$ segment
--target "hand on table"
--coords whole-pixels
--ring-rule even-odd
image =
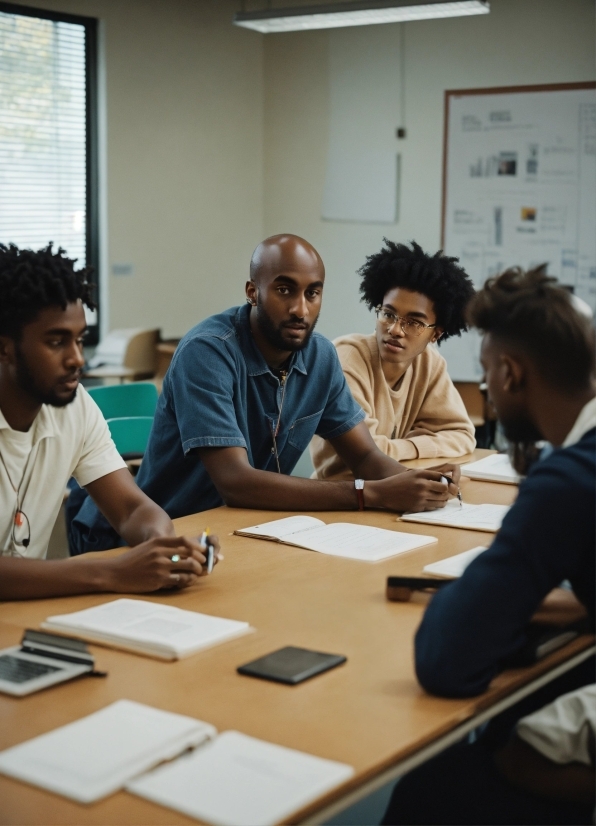
[[[206,563],[205,549],[196,538],[182,537],[157,537],[140,544],[119,556],[108,561],[111,566],[111,579],[107,590],[123,593],[145,593],[165,588],[172,589],[182,589],[196,583],[199,577],[207,573],[203,567]],[[214,547],[214,564],[219,560],[220,543],[217,536],[211,534],[209,538]]]
[[[458,465],[444,464],[437,468],[412,470],[369,483],[365,487],[365,504],[369,507],[380,507],[401,512],[417,512],[442,508],[447,503],[449,496],[457,496],[460,471]],[[443,475],[453,480],[447,486],[442,479]]]

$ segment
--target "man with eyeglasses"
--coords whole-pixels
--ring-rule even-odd
[[[353,334],[340,337],[334,341],[349,389],[366,414],[365,423],[377,447],[389,457],[398,461],[420,458],[463,456],[475,449],[474,427],[467,414],[462,400],[448,374],[445,360],[434,346],[466,329],[464,310],[474,291],[471,281],[455,260],[438,252],[430,257],[414,241],[411,247],[386,240],[381,251],[369,257],[360,271],[362,300],[378,315],[375,331],[372,335]],[[311,443],[311,454],[318,479],[333,480],[350,478],[350,470],[343,458],[330,442],[316,436]]]
[[[436,470],[408,470],[378,450],[363,422],[364,414],[349,392],[332,343],[313,331],[321,308],[325,271],[320,255],[307,241],[290,234],[270,237],[259,245],[252,256],[245,304],[204,320],[186,335],[177,349],[163,384],[153,429],[138,477],[139,486],[173,518],[225,504],[237,507],[304,511],[353,509],[371,507],[403,511],[441,508],[456,491],[460,468],[447,464]],[[357,481],[323,482],[289,476],[315,433],[330,441],[352,471]],[[440,479],[443,473],[453,478],[448,486]]]

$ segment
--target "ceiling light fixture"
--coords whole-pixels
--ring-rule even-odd
[[[399,23],[418,20],[486,14],[490,11],[489,0],[453,0],[449,3],[442,0],[423,0],[417,3],[410,0],[379,0],[375,2],[345,2],[329,3],[324,5],[288,8],[271,8],[261,11],[235,13],[233,23],[265,34],[271,33],[392,23]]]

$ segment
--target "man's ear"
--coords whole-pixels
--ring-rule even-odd
[[[14,360],[15,346],[14,340],[8,336],[0,336],[0,364],[12,364]]]
[[[501,367],[501,371],[503,383],[503,390],[510,393],[516,393],[524,389],[526,384],[526,369],[522,362],[509,354],[503,353],[500,355]]]
[[[257,288],[255,283],[252,279],[246,282],[245,291],[247,302],[253,306],[256,306],[257,300]]]
[[[430,340],[431,343],[436,343],[442,336],[444,332],[444,329],[440,327],[436,327],[434,330],[433,335]]]

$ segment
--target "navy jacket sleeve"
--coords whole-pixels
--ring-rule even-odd
[[[471,564],[460,579],[438,592],[427,609],[415,640],[416,671],[420,683],[431,693],[449,697],[472,696],[485,691],[505,659],[525,643],[525,629],[531,617],[545,596],[564,579],[582,583],[591,564],[592,578],[594,567],[594,462],[577,462],[573,448],[557,451],[548,459],[538,464],[520,487],[518,499],[508,514],[492,546]],[[580,599],[584,588],[573,588]]]

